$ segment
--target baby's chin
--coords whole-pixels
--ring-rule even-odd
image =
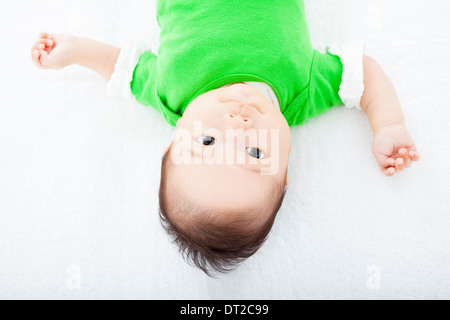
[[[222,102],[236,101],[245,103],[254,107],[259,111],[264,114],[276,111],[275,105],[268,100],[266,98],[262,93],[252,86],[242,83],[235,83],[218,89],[219,97],[219,101]]]

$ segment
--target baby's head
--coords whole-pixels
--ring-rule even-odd
[[[252,255],[261,247],[273,225],[277,213],[281,206],[285,193],[285,187],[288,183],[287,170],[288,160],[291,148],[289,127],[282,113],[256,89],[243,83],[239,83],[211,91],[201,95],[191,102],[178,122],[174,138],[170,146],[166,148],[161,169],[161,181],[159,193],[160,217],[165,230],[173,237],[185,259],[211,276],[211,271],[224,272],[232,270],[236,265]]]

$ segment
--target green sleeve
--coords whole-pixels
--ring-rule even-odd
[[[307,107],[308,111],[306,117],[311,118],[318,116],[332,107],[343,105],[343,103],[339,95],[339,90],[342,80],[343,66],[339,57],[328,53],[323,54],[318,52],[317,50],[314,50],[314,54],[310,77],[308,102]]]
[[[145,106],[151,106],[160,111],[159,103],[157,93],[157,74],[156,69],[157,63],[157,56],[150,52],[146,52],[142,54],[134,71],[133,75],[133,79],[131,83],[131,90],[137,101],[141,104]]]

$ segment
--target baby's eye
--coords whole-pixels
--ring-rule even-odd
[[[200,144],[208,146],[210,145],[214,145],[215,141],[215,138],[210,136],[203,136],[196,140],[200,143]]]
[[[264,159],[265,157],[264,153],[259,149],[257,148],[248,148],[246,149],[249,155],[255,158],[260,159]]]

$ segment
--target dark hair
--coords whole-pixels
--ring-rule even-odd
[[[220,209],[206,210],[199,205],[185,198],[177,192],[177,199],[169,198],[176,191],[167,184],[168,177],[170,153],[170,148],[162,160],[160,186],[159,193],[160,221],[165,231],[172,237],[185,261],[197,267],[209,276],[216,272],[224,273],[234,270],[236,266],[249,257],[256,253],[265,241],[272,227],[285,195],[284,179],[274,185],[267,198],[268,200],[265,207],[258,209],[264,213],[262,216],[269,216],[266,220],[258,224],[253,222],[255,215],[250,212],[234,212],[229,219],[221,219],[222,215],[217,213],[231,213],[221,211]],[[176,222],[170,218],[182,211],[181,217],[189,217]]]

